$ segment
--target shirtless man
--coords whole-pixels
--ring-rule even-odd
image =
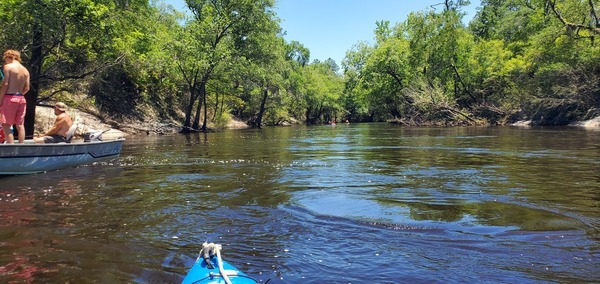
[[[34,141],[41,144],[46,143],[52,143],[67,142],[67,133],[69,129],[73,123],[71,117],[66,113],[67,107],[64,103],[60,102],[55,104],[54,110],[56,117],[55,122],[52,128],[45,133],[36,137],[34,137]]]
[[[6,143],[14,144],[14,136],[10,128],[15,123],[18,133],[18,139],[19,143],[24,143],[25,137],[25,131],[24,122],[26,107],[26,101],[24,95],[29,91],[30,85],[30,75],[27,69],[21,63],[20,52],[13,50],[8,50],[4,52],[3,57],[6,64],[3,67],[4,80],[0,89],[0,122],[6,139]]]

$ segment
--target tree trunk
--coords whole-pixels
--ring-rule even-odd
[[[253,124],[253,127],[257,128],[261,128],[262,123],[262,119],[266,108],[266,103],[268,96],[268,91],[266,88],[263,92],[263,96],[261,100],[260,109],[259,107],[259,112],[257,115],[257,117]]]
[[[207,111],[207,101],[206,103],[207,94],[205,88],[208,78],[203,84],[204,88],[203,97],[202,95],[204,107],[204,113],[203,124],[201,130],[204,132],[208,131],[207,130],[207,116],[208,118]]]
[[[311,112],[311,107],[307,107],[306,111],[305,112],[305,121],[306,125],[307,125],[311,124],[311,120],[310,116],[312,111]]]
[[[190,98],[188,106],[186,108],[184,125],[182,131],[184,133],[189,133],[191,130],[191,115],[193,108],[194,103],[196,99],[196,91],[194,86],[190,87]]]
[[[212,120],[214,123],[217,117],[220,113],[219,106],[219,97],[218,93],[215,93],[215,102],[214,109],[215,109]]]
[[[200,116],[204,100],[203,98],[206,96],[206,84],[203,80],[203,82],[201,82],[199,90],[198,103],[196,110],[193,126],[192,126],[195,130],[199,129],[199,126]]]
[[[33,136],[35,128],[35,121],[37,100],[39,95],[39,91],[42,65],[43,60],[42,39],[43,32],[42,31],[42,27],[36,22],[33,27],[32,52],[30,62],[30,90],[25,96],[27,102],[26,107],[26,115],[24,124],[26,137]]]

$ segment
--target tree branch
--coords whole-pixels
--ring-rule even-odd
[[[585,38],[592,38],[596,35],[600,35],[600,22],[598,22],[598,18],[595,12],[595,8],[593,4],[593,0],[589,0],[588,2],[590,6],[591,12],[591,16],[595,21],[595,27],[590,23],[589,25],[579,24],[573,23],[564,18],[556,6],[556,0],[552,1],[548,1],[548,3],[556,17],[567,27],[567,30],[574,30],[578,31],[581,29],[589,31],[594,34]]]

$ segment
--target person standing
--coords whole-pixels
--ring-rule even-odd
[[[21,63],[20,52],[15,50],[6,50],[3,55],[5,63],[3,69],[4,79],[0,91],[0,120],[6,141],[10,144],[14,143],[14,136],[10,128],[15,123],[18,133],[18,139],[19,143],[24,143],[25,137],[25,132],[24,121],[26,109],[26,100],[24,96],[29,90],[30,86],[30,76],[29,72]]]
[[[34,138],[34,142],[42,144],[47,143],[54,143],[67,142],[67,133],[73,124],[73,122],[71,118],[67,112],[67,107],[63,102],[59,102],[54,105],[54,110],[56,117],[55,122],[51,129],[45,133]]]
[[[1,129],[0,130],[0,143],[4,143],[5,140],[4,135],[4,131]],[[4,68],[0,68],[0,82],[4,80],[3,70],[2,69]],[[1,127],[1,126],[0,124],[0,129]]]

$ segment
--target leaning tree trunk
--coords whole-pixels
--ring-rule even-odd
[[[193,88],[190,88],[190,98],[189,103],[186,108],[185,115],[185,119],[182,131],[184,133],[189,133],[191,128],[191,115],[193,108],[194,103],[196,99],[196,94],[195,87],[191,87]]]
[[[268,96],[268,91],[266,88],[263,92],[263,98],[262,96],[259,112],[257,115],[257,117],[253,124],[253,127],[257,128],[261,128],[262,123],[262,119],[266,108],[266,103]]]
[[[204,99],[203,99],[206,95],[206,84],[203,82],[201,82],[199,90],[198,106],[197,104],[193,125],[193,129],[195,130],[199,129],[199,125],[201,110],[203,105]]]
[[[203,124],[201,130],[201,131],[206,132],[207,130],[207,120],[208,116],[207,111],[207,95],[206,90],[204,90],[203,99],[204,109],[204,113]],[[205,82],[204,87],[206,84]]]

